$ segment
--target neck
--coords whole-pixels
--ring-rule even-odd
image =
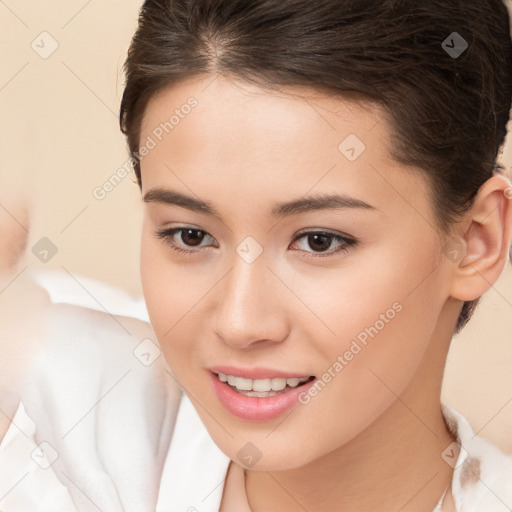
[[[351,512],[397,511],[406,512],[432,512],[444,492],[451,482],[453,470],[441,457],[442,452],[455,440],[445,425],[441,410],[440,397],[443,370],[450,339],[432,343],[422,365],[405,391],[375,422],[348,443],[302,467],[283,471],[247,471],[246,478],[247,497],[253,512],[275,512],[285,510],[289,512],[318,512],[328,510]]]

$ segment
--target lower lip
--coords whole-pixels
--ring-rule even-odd
[[[224,407],[231,413],[239,418],[254,422],[271,420],[280,416],[297,404],[299,395],[307,391],[311,385],[315,384],[316,378],[310,381],[289,391],[280,393],[276,395],[267,397],[252,397],[246,396],[232,389],[227,383],[221,382],[216,374],[210,371],[210,375],[215,393]]]

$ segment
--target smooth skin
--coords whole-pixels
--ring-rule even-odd
[[[438,229],[428,194],[430,187],[423,171],[399,164],[389,155],[393,136],[382,109],[299,87],[271,91],[222,76],[198,76],[168,88],[150,100],[142,124],[141,143],[192,95],[198,103],[141,161],[143,198],[151,191],[154,200],[145,201],[141,256],[143,288],[152,323],[174,377],[185,390],[217,446],[239,465],[238,451],[249,441],[263,454],[260,460],[246,471],[246,491],[253,512],[342,510],[346,512],[430,512],[452,479],[452,469],[440,455],[454,440],[447,430],[441,413],[440,394],[445,360],[462,301],[478,298],[495,283],[505,264],[512,223],[512,205],[505,192],[511,183],[497,175],[483,185],[471,211],[447,234]],[[361,332],[370,327],[396,302],[403,308],[307,405],[297,404],[289,414],[271,421],[251,422],[237,418],[223,408],[212,389],[208,368],[215,365],[272,368],[320,378]],[[313,210],[277,218],[270,211],[277,204],[322,194],[341,194],[366,203],[372,208],[346,207]],[[155,189],[171,190],[211,204],[218,216],[155,199]],[[350,162],[338,147],[352,133],[366,145],[360,157]],[[235,250],[250,235],[264,251],[249,264]],[[445,245],[460,236],[468,248],[462,258],[446,257]],[[342,236],[323,239],[323,245],[301,234],[320,231]],[[191,233],[180,231],[162,238],[156,233],[178,227],[199,230]],[[174,250],[171,244],[196,252],[184,253]]]

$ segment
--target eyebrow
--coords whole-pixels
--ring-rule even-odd
[[[356,208],[370,210],[376,210],[376,208],[361,200],[347,195],[329,194],[324,193],[305,197],[281,203],[274,204],[270,211],[272,216],[278,218],[282,218],[309,212],[323,210],[351,209]],[[219,213],[210,202],[189,196],[183,194],[169,189],[157,188],[152,188],[144,196],[144,202],[149,203],[160,203],[178,206],[199,213],[221,218]]]

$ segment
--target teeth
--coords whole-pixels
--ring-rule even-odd
[[[253,390],[253,384],[251,379],[236,377],[235,382],[235,384],[234,384],[237,389],[245,391],[249,391]]]
[[[283,378],[261,379],[250,379],[219,373],[218,377],[221,382],[225,382],[241,391],[254,392],[252,393],[244,393],[248,396],[273,396],[275,391],[283,391],[287,386],[293,388],[309,380],[309,377],[295,378],[291,378],[287,379]]]
[[[272,380],[270,379],[257,379],[255,380],[251,380],[251,389],[256,392],[268,392],[272,390]]]
[[[271,387],[273,391],[278,391],[282,390],[286,387],[287,383],[286,379],[280,378],[273,378],[271,381]]]

